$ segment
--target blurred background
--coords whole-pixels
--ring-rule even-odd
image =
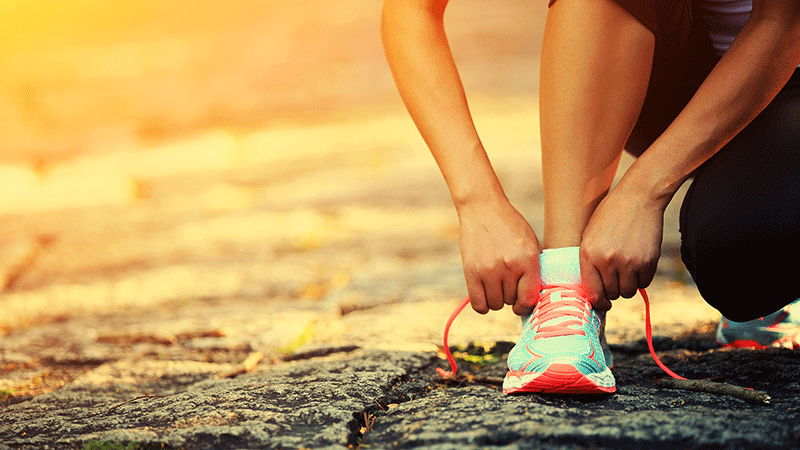
[[[463,294],[455,217],[442,179],[400,102],[383,56],[378,29],[381,4],[376,0],[304,0],[293,2],[239,0],[182,2],[128,0],[123,2],[18,0],[0,4],[0,282],[2,287],[0,329],[8,331],[27,325],[134,308],[139,315],[156,305],[186,305],[197,299],[245,299],[265,301],[325,300],[351,310],[362,304],[395,301],[437,283],[440,289],[424,295],[455,298]],[[527,202],[527,214],[539,216],[534,198],[538,189],[536,111],[538,55],[546,5],[542,2],[472,0],[452,2],[447,14],[447,29],[480,129],[511,195]]]
[[[0,11],[0,44],[2,91],[2,162],[34,162],[41,168],[83,156],[129,150],[208,129],[224,129],[237,134],[286,122],[324,122],[349,116],[396,111],[398,100],[381,51],[378,33],[380,0],[359,0],[345,4],[326,0],[287,2],[236,0],[225,2],[168,2],[133,0],[112,3],[86,0],[66,2],[39,0],[4,1]],[[454,2],[448,17],[450,34],[470,89],[512,98],[534,94],[539,34],[542,23],[527,2]]]
[[[5,334],[35,324],[58,323],[80,316],[97,325],[115,313],[156,324],[155,311],[173,311],[172,323],[183,330],[227,328],[226,337],[250,329],[266,345],[277,345],[309,327],[322,312],[336,315],[339,326],[316,327],[317,340],[352,342],[378,336],[408,315],[431,317],[431,323],[408,323],[396,340],[436,342],[445,316],[464,293],[455,213],[438,170],[399,100],[379,43],[379,0],[224,1],[167,2],[154,0],[98,1],[15,0],[0,2],[0,289],[0,328]],[[537,112],[538,60],[547,2],[463,0],[451,2],[446,17],[448,34],[482,138],[509,197],[540,233],[542,215]],[[510,313],[485,319],[485,339],[515,339],[517,320]],[[681,282],[682,272],[672,255],[677,229],[669,213],[664,267],[670,280]],[[193,316],[187,309],[239,304],[242,310],[206,310]],[[375,311],[380,305],[387,322],[359,317],[357,311]],[[661,316],[669,322],[692,322],[679,310]]]

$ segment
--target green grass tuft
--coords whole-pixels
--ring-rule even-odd
[[[286,345],[278,349],[280,353],[287,356],[295,353],[297,349],[309,342],[314,336],[314,327],[313,323],[310,323],[303,332],[292,341]]]
[[[13,390],[5,388],[6,389],[0,389],[0,402],[4,401],[13,396]]]

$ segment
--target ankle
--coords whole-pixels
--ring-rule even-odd
[[[542,284],[580,284],[581,280],[580,270],[579,247],[574,246],[572,247],[550,248],[543,251],[540,256],[540,265]]]

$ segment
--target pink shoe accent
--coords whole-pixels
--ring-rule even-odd
[[[548,366],[546,371],[538,374],[532,373],[524,373],[514,374],[510,372],[507,376],[511,380],[515,377],[519,380],[529,378],[519,387],[504,388],[503,393],[508,394],[529,392],[534,393],[567,394],[599,394],[616,392],[616,386],[607,387],[599,385],[588,377],[579,372],[575,367],[569,364],[554,363]]]
[[[723,344],[721,345],[725,348],[752,348],[760,350],[769,348],[765,346],[754,340],[739,339],[729,343]]]
[[[504,389],[504,393],[523,392],[542,392],[567,394],[606,393],[615,392],[615,387],[604,387],[599,385],[579,372],[576,368],[568,364],[551,364],[544,373],[528,373],[520,376],[509,372],[509,376],[519,379],[530,377],[521,386]],[[457,365],[449,349],[448,342],[449,329],[455,319],[470,301],[467,296],[452,313],[445,328],[443,341],[445,354],[451,367],[450,373],[438,367],[437,372],[444,378],[453,378],[457,373]],[[652,335],[649,299],[644,289],[638,289],[644,301],[646,314],[645,321],[646,338],[651,355],[658,366],[666,373],[676,379],[686,379],[667,368],[660,360],[656,354],[652,341]],[[577,331],[564,327],[564,329],[548,329],[547,333],[556,336],[566,333],[573,333]],[[543,286],[543,289],[558,288],[558,286]]]

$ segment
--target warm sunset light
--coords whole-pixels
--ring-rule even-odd
[[[574,243],[544,252],[545,166],[569,152],[541,154],[547,142],[569,142],[573,136],[622,134],[621,127],[571,126],[591,108],[558,100],[589,91],[605,99],[609,117],[636,98],[594,88],[538,90],[549,81],[591,77],[593,71],[541,71],[546,20],[551,27],[548,1],[451,0],[442,19],[439,0],[0,0],[0,448],[107,450],[183,449],[678,448],[790,448],[800,435],[798,360],[792,351],[719,349],[715,338],[721,314],[702,299],[681,259],[680,200],[661,211],[635,195],[628,207],[648,208],[644,218],[664,221],[662,241],[641,239],[612,214],[605,242],[626,238],[662,246],[645,313],[642,295],[616,301],[606,317],[581,283],[580,248]],[[622,172],[639,164],[610,139],[578,139],[581,155],[547,173],[569,188],[555,189],[564,223],[576,225],[591,204],[611,192],[612,169],[592,179],[596,189],[582,197],[579,176],[597,172],[594,144],[621,162],[612,186],[620,186]],[[574,13],[602,7],[631,22],[610,0],[558,0]],[[676,373],[714,383],[666,384],[649,349]],[[768,295],[742,288],[742,297],[759,305]],[[540,132],[540,123],[551,120],[565,133]],[[446,332],[447,318],[472,298]],[[643,29],[629,26],[619,32],[641,37]],[[562,107],[540,110],[540,97]],[[630,74],[610,67],[615,82]],[[591,274],[623,278],[617,269]],[[581,226],[556,227],[581,236]],[[720,395],[706,385],[728,385]],[[766,0],[762,4],[777,5],[796,0]],[[631,58],[625,47],[605,46]],[[636,259],[607,258],[622,265]]]
[[[153,307],[178,299],[237,295],[251,289],[259,300],[273,290],[306,299],[321,299],[350,280],[350,271],[373,251],[364,236],[454,242],[457,227],[435,165],[399,101],[378,37],[380,2],[361,2],[359,6],[328,0],[294,2],[244,0],[185,2],[146,1],[33,1],[2,2],[0,23],[0,224],[6,227],[0,238],[0,283],[8,288],[0,328],[5,331],[55,317],[136,307]],[[526,40],[531,33],[515,19],[524,8],[509,6],[498,9],[454,9],[453,39],[462,53],[466,81],[476,86],[475,105],[486,112],[480,118],[497,150],[498,168],[506,159],[515,172],[531,166],[509,159],[535,142],[535,99],[528,88],[537,53],[512,56],[532,46]],[[499,61],[505,76],[501,82],[522,95],[495,97],[496,70],[488,71],[476,58],[469,16],[506,24],[515,32],[512,43],[500,33],[483,41],[481,53]],[[196,261],[214,261],[232,251],[258,254],[262,269],[209,271]],[[332,245],[346,245],[356,253],[321,263],[301,255],[324,250]],[[362,307],[363,293],[355,292],[342,296],[342,310]],[[510,113],[528,125],[506,120]],[[280,256],[298,254],[296,263]],[[317,336],[333,332],[322,328]]]
[[[366,8],[346,8],[335,2],[324,1],[295,3],[240,0],[224,2],[203,1],[187,3],[138,0],[121,2],[81,1],[32,1],[4,2],[0,8],[0,110],[4,119],[0,125],[0,161],[63,158],[88,151],[114,152],[107,146],[126,145],[131,140],[160,139],[209,127],[254,127],[283,118],[317,120],[338,110],[362,109],[365,105],[394,98],[375,31],[378,3]]]

